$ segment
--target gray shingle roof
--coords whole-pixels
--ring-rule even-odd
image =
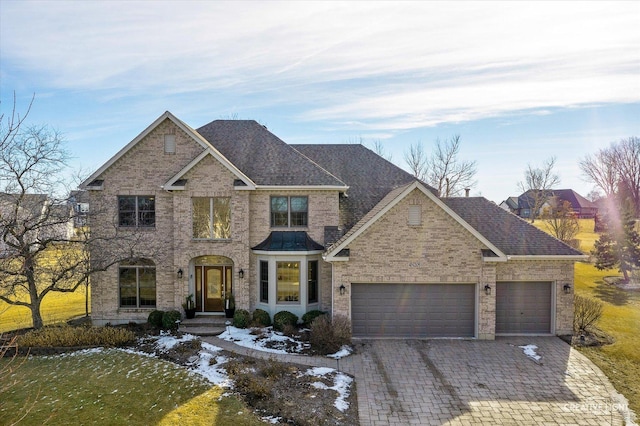
[[[513,214],[504,210],[492,202],[482,197],[442,198],[441,200],[482,235],[504,253],[508,255],[569,256],[582,255],[582,253],[572,248]]]
[[[197,132],[254,182],[258,185],[294,186],[301,185],[338,186],[346,186],[343,182],[313,162],[280,139],[254,120],[215,120],[197,129]]]
[[[349,187],[346,197],[342,197],[340,201],[340,221],[345,230],[349,229],[380,202],[391,190],[416,181],[412,175],[386,160],[364,146],[359,144],[326,144],[304,145],[291,145],[300,152],[346,183]]]

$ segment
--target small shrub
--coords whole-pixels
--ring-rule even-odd
[[[66,347],[89,346],[120,346],[135,340],[136,337],[134,331],[119,327],[81,327],[59,326],[52,326],[36,330],[31,331],[19,337],[17,342],[19,346],[28,347]]]
[[[277,380],[282,377],[290,373],[290,368],[287,364],[279,362],[271,358],[266,361],[260,371],[262,376],[270,379]]]
[[[169,330],[174,330],[178,328],[178,324],[175,322],[181,319],[181,313],[176,310],[172,310],[164,312],[162,319],[162,328]]]
[[[267,327],[271,325],[271,319],[269,314],[267,311],[260,309],[256,309],[253,313],[253,319],[252,321],[254,325],[257,325]]]
[[[351,325],[349,319],[343,316],[337,316],[332,319],[327,315],[321,315],[314,320],[311,325],[310,340],[311,348],[321,354],[328,354],[337,352],[343,345],[351,344]]]
[[[243,394],[249,403],[264,399],[270,396],[273,383],[270,379],[258,376],[251,372],[243,372],[233,376],[235,390]]]
[[[155,327],[161,328],[162,326],[162,320],[164,313],[163,311],[158,310],[154,310],[149,314],[148,319],[148,323]]]
[[[310,327],[311,323],[318,317],[326,314],[326,312],[318,310],[312,310],[310,311],[305,313],[302,317],[302,321],[305,327]]]
[[[285,325],[296,326],[298,321],[298,317],[294,314],[288,311],[280,311],[275,314],[273,320],[273,325],[274,329],[279,331],[283,331]]]
[[[250,325],[251,319],[251,314],[247,310],[239,309],[235,311],[233,319],[233,326],[239,328],[246,328]]]
[[[574,298],[574,316],[573,327],[575,333],[580,333],[596,327],[595,324],[600,318],[603,312],[603,303],[597,300],[592,298],[575,295]]]

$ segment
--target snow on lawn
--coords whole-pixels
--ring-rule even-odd
[[[535,361],[538,362],[542,359],[542,356],[538,355],[536,351],[539,348],[535,345],[529,344],[531,345],[519,346],[519,348],[523,349],[524,354]]]
[[[308,343],[299,341],[282,333],[273,330],[272,327],[266,327],[262,329],[242,329],[231,326],[229,326],[225,332],[218,336],[221,339],[232,342],[240,346],[261,351],[280,354],[295,353],[300,353],[304,350],[310,348]]]
[[[311,385],[319,389],[331,389],[336,391],[339,394],[334,403],[335,407],[342,412],[348,409],[349,404],[346,400],[350,393],[350,387],[353,379],[345,374],[337,371],[331,368],[323,367],[317,367],[307,370],[305,374],[316,377],[326,377],[333,374],[333,379],[334,385],[330,387],[321,382],[315,382]]]
[[[203,377],[213,384],[223,387],[231,387],[232,383],[222,365],[228,361],[227,357],[215,354],[223,349],[205,342],[201,342],[202,349],[197,356],[189,360],[189,367],[190,371]],[[198,337],[190,334],[184,334],[179,338],[163,332],[161,335],[153,338],[156,339],[155,346],[159,352],[166,352],[183,343],[198,339]]]

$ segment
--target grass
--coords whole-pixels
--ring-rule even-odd
[[[602,330],[616,339],[614,344],[600,347],[580,348],[581,352],[591,359],[605,373],[617,390],[625,396],[629,401],[630,406],[636,413],[640,412],[640,291],[624,290],[606,283],[603,278],[607,276],[617,275],[616,270],[598,271],[592,264],[578,263],[575,269],[575,293],[585,296],[596,298],[604,303],[603,315],[597,325]]]
[[[85,315],[85,286],[81,286],[76,292],[70,293],[66,293],[50,292],[42,299],[41,312],[43,319],[45,325],[49,325],[64,322],[70,319]],[[6,304],[5,302],[0,302],[0,333],[23,328],[32,327],[31,310],[25,307]],[[90,302],[90,293],[89,295],[89,304]]]
[[[132,425],[171,425],[178,424],[201,425],[264,425],[241,401],[231,396],[223,396],[223,390],[210,384],[204,379],[172,363],[112,349],[85,351],[50,357],[30,357],[3,382],[16,384],[4,391],[0,388],[0,423],[10,424],[26,413],[23,424],[67,425],[71,422],[75,424]],[[0,360],[0,370],[8,360]]]
[[[640,414],[640,291],[623,290],[604,281],[604,277],[620,275],[616,269],[601,271],[597,270],[592,264],[579,262],[575,267],[575,294],[594,298],[603,302],[604,306],[603,314],[596,326],[616,339],[614,344],[598,347],[579,348],[579,350],[600,368],[610,380],[618,392],[622,393],[629,401],[630,408]],[[594,232],[594,219],[580,219],[580,231],[576,238],[580,239],[580,250],[588,254],[600,235]],[[538,220],[533,224],[541,229],[548,232],[544,221]]]

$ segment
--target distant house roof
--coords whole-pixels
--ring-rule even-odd
[[[546,233],[531,225],[524,220],[506,211],[495,204],[482,197],[446,198],[440,199],[470,225],[508,256],[579,256],[583,254]]]
[[[507,205],[511,210],[517,210],[518,208],[518,197],[508,197],[503,203]]]
[[[345,183],[280,139],[254,120],[215,120],[197,129],[197,132],[256,184],[262,186],[325,186],[346,187]]]
[[[597,209],[598,207],[596,204],[588,200],[576,192],[570,189],[561,189],[552,191],[555,196],[562,200],[567,201],[571,203],[574,209],[581,208],[590,208]]]
[[[352,227],[393,189],[412,183],[416,180],[414,176],[376,154],[361,144],[316,144],[312,145],[300,144],[294,144],[294,148],[344,182],[349,188],[345,195],[340,201],[341,224],[348,230]],[[436,195],[437,191],[428,185],[423,184]]]
[[[304,231],[272,231],[266,239],[256,246],[252,247],[252,250],[261,251],[303,251],[307,252],[314,251],[322,251],[325,247],[316,242]]]

